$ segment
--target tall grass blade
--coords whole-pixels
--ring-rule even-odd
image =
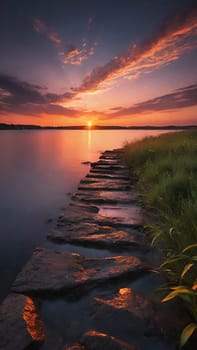
[[[193,333],[197,328],[197,324],[195,323],[190,323],[190,324],[186,326],[183,330],[181,334],[180,341],[180,348],[184,346]]]
[[[181,274],[180,280],[181,278],[182,280],[187,273],[193,266],[195,264],[192,263],[190,263],[186,265],[183,270]]]

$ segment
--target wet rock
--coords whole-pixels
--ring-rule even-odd
[[[99,181],[86,184],[80,184],[78,188],[79,190],[92,191],[92,190],[95,191],[129,191],[130,187],[128,182],[123,180],[102,180],[104,181]]]
[[[80,201],[86,203],[90,203],[99,205],[102,204],[124,204],[133,203],[135,202],[137,197],[136,197],[135,193],[132,192],[114,191],[115,192],[107,191],[79,191],[74,195],[72,196],[72,200],[76,201]]]
[[[105,165],[116,166],[120,164],[120,160],[119,158],[117,159],[109,159],[104,158],[100,159],[100,160],[96,162],[92,162],[91,165],[93,167],[98,165],[101,166]]]
[[[143,226],[144,222],[144,217],[142,212],[142,208],[136,205],[129,205],[125,206],[100,206],[99,214],[95,217],[95,221],[100,225],[109,225],[113,227],[130,227],[135,228],[133,227],[139,228]]]
[[[91,313],[96,326],[104,328],[108,332],[113,332],[113,334],[118,334],[122,332],[126,335],[133,334],[150,336],[153,335],[161,335],[156,322],[155,321],[155,313],[153,305],[148,299],[136,293],[130,288],[120,288],[116,295],[112,297],[108,298],[96,298],[92,307]],[[121,320],[121,325],[119,321],[119,320]]]
[[[91,168],[90,173],[91,174],[105,174],[120,176],[127,176],[128,178],[129,174],[129,171],[126,169],[111,169],[103,168],[99,167],[101,168]]]
[[[99,170],[109,172],[127,171],[128,171],[128,168],[126,166],[118,164],[119,165],[112,165],[108,164],[104,165],[94,164],[96,165],[92,166],[92,170]]]
[[[89,205],[82,203],[72,202],[72,200],[70,203],[70,207],[73,207],[84,210],[85,211],[92,213],[98,213],[99,211],[99,207],[98,207],[94,205]]]
[[[59,223],[63,223],[63,225],[68,224],[75,224],[76,222],[80,222],[91,221],[95,216],[99,209],[97,207],[93,206],[75,205],[71,205],[67,207],[64,213],[64,215],[59,218],[57,222]]]
[[[115,295],[108,295],[101,298],[95,298],[94,302],[90,308],[94,326],[100,329],[119,336],[123,334],[126,337],[132,334],[139,337],[145,337],[154,339],[156,337],[160,338],[161,343],[169,342],[177,345],[179,340],[180,334],[182,330],[189,322],[188,318],[180,307],[175,308],[175,304],[170,306],[159,303],[153,302],[147,298],[137,293],[132,288],[120,288]]]
[[[98,181],[100,179],[108,179],[121,180],[125,180],[129,181],[129,179],[128,175],[124,176],[126,175],[119,175],[107,173],[100,173],[102,174],[98,173],[94,174],[95,173],[90,173],[86,175],[86,178],[91,180],[95,179],[95,181]]]
[[[12,291],[23,293],[62,293],[74,288],[83,287],[90,287],[103,282],[117,278],[129,276],[135,278],[141,273],[148,269],[147,265],[139,258],[132,256],[118,256],[100,259],[87,258],[78,254],[51,250],[43,248],[37,248],[26,265],[17,277],[12,287]]]
[[[85,220],[83,221],[79,221],[75,223],[69,224],[65,224],[64,229],[53,230],[53,229],[48,232],[47,238],[54,241],[62,243],[67,243],[74,242],[75,239],[80,237],[83,236],[90,236],[90,235],[102,233],[111,234],[114,230],[112,227],[108,226],[99,227],[94,221],[86,222]]]
[[[129,232],[115,229],[109,226],[100,227],[97,225],[85,224],[78,228],[75,225],[76,229],[72,228],[64,231],[58,230],[53,230],[48,233],[47,238],[57,243],[67,243],[93,247],[97,248],[101,247],[110,249],[111,250],[118,250],[123,248],[128,249],[135,247],[139,248],[143,250],[147,249],[145,245],[141,236],[134,231]]]
[[[65,350],[86,350],[88,349],[84,346],[80,344],[74,344],[69,346],[65,348],[63,349]]]
[[[44,341],[45,337],[45,333],[43,325],[40,319],[39,313],[35,303],[32,299],[26,296],[22,295],[13,294],[9,294],[3,302],[0,308],[0,349],[5,350],[23,350],[33,344],[39,344]]]
[[[84,345],[87,350],[138,350],[138,349],[135,345],[129,344],[117,338],[104,333],[100,333],[100,332],[94,330],[90,330],[84,334],[80,342]]]
[[[103,154],[98,158],[101,160],[108,161],[112,160],[110,161],[121,161],[122,159],[122,155],[114,154],[115,155],[111,154],[112,155],[108,154],[109,155],[105,154]]]

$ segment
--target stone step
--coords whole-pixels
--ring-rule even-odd
[[[129,276],[129,278],[137,278],[144,272],[149,270],[149,266],[139,258],[132,256],[117,256],[105,258],[87,258],[79,254],[57,251],[44,248],[37,248],[30,259],[17,277],[12,287],[12,292],[23,293],[30,293],[36,295],[65,295],[71,290],[76,290],[95,287],[95,285],[123,277]]]

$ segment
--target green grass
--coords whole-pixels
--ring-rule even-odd
[[[185,343],[197,327],[197,131],[188,131],[161,135],[157,137],[150,137],[138,142],[125,145],[124,160],[131,170],[131,176],[136,178],[140,199],[151,217],[151,224],[147,223],[152,236],[152,241],[154,244],[159,243],[163,250],[164,254],[164,260],[162,266],[165,270],[168,277],[170,293],[163,299],[166,301],[178,296],[182,298],[186,304],[192,316],[194,321],[191,326],[184,330],[181,337],[181,346]]]

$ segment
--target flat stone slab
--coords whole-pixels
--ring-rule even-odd
[[[155,335],[161,335],[161,331],[159,330],[156,322],[155,321],[155,311],[152,303],[146,298],[136,293],[130,288],[120,288],[116,295],[114,297],[106,298],[95,298],[92,306],[91,311],[92,316],[95,321],[95,325],[99,327],[101,323],[106,330],[110,332],[116,332],[116,327],[119,326],[119,331],[124,330],[124,334],[139,334],[148,336]],[[121,324],[119,322],[121,319]]]
[[[91,165],[93,167],[98,165],[101,166],[105,165],[114,166],[118,166],[122,163],[120,163],[120,159],[119,158],[117,159],[109,159],[103,158],[105,159],[100,159],[100,160],[96,162],[92,162]]]
[[[92,259],[94,258],[87,258],[79,254],[59,251],[55,251],[43,248],[37,248],[30,259],[17,277],[12,287],[12,291],[23,293],[53,293],[51,294],[63,293],[74,288],[83,287],[90,287],[96,284],[111,280],[116,278],[125,277],[128,275],[135,278],[141,273],[148,270],[148,266],[139,258],[132,256],[120,256]]]
[[[129,170],[128,172],[127,168],[123,169],[108,169],[99,167],[97,168],[91,168],[90,170],[90,174],[106,174],[120,176],[127,176],[128,178],[129,174]]]
[[[121,175],[106,173],[88,173],[86,176],[87,180],[90,179],[90,181],[94,179],[96,180],[94,181],[98,181],[100,179],[107,179],[120,180],[124,180],[129,181],[129,179],[128,175]]]
[[[101,217],[105,217],[105,222],[107,222],[107,218],[109,219],[108,224],[110,224],[110,219],[112,222],[113,226],[117,225],[115,223],[119,224],[126,227],[129,227],[133,225],[142,226],[144,223],[144,217],[142,212],[142,208],[140,206],[134,205],[121,206],[117,205],[118,206],[100,206],[99,209],[99,214],[97,214]]]
[[[86,203],[90,203],[99,205],[100,204],[124,204],[133,203],[137,200],[137,196],[134,192],[120,191],[112,191],[114,192],[108,191],[98,191],[100,192],[94,191],[79,191],[74,195],[72,196],[72,200],[76,201],[80,201]]]
[[[43,325],[40,319],[39,312],[34,301],[29,297],[23,295],[13,294],[9,294],[4,300],[0,307],[0,349],[5,350],[23,350],[30,346],[34,344],[39,344],[44,341],[45,337],[45,333]]]
[[[71,233],[77,231],[86,232],[86,235],[95,233],[99,233],[101,230],[106,232],[110,232],[115,228],[137,228],[141,228],[143,224],[143,218],[140,211],[140,207],[135,206],[123,207],[112,207],[106,208],[101,206],[100,209],[94,206],[94,212],[86,210],[86,206],[80,205],[71,205],[65,209],[64,213],[58,217],[56,226],[59,228],[64,228]],[[105,230],[104,227],[105,226],[111,227],[111,230]],[[77,201],[73,203],[78,203]]]
[[[79,222],[87,222],[92,221],[95,217],[96,213],[100,210],[98,208],[94,206],[90,206],[78,205],[69,205],[65,210],[63,214],[58,217],[57,222],[57,226],[59,227],[63,227],[67,224],[68,225],[75,224]],[[91,209],[92,207],[92,211]]]
[[[80,340],[80,343],[76,344],[74,344],[66,348],[65,350],[140,350],[136,346],[128,343],[117,338],[104,333],[99,332],[95,330],[89,330],[84,334]]]
[[[92,191],[92,190],[95,191],[128,191],[130,190],[130,186],[128,181],[120,180],[114,180],[109,179],[111,180],[102,180],[86,184],[81,183],[78,188],[79,190]]]
[[[123,165],[117,164],[119,165],[111,165],[109,164],[103,165],[96,164],[90,168],[93,170],[100,170],[108,172],[128,171],[128,167],[127,167]]]
[[[90,227],[92,226],[83,225],[85,226],[72,228],[72,231],[68,230],[63,231],[61,230],[53,230],[47,234],[47,238],[57,243],[67,243],[93,247],[97,248],[101,247],[110,249],[111,250],[116,250],[122,248],[128,249],[132,247],[136,247],[142,249],[147,249],[140,235],[136,233],[129,233],[126,231],[118,230],[105,226],[102,228],[97,226]]]
[[[159,302],[153,302],[144,296],[137,293],[131,288],[120,288],[115,295],[105,296],[101,298],[94,298],[93,304],[90,307],[90,314],[92,318],[94,327],[104,329],[107,333],[119,335],[119,334],[123,334],[128,337],[132,334],[139,337],[144,337],[148,339],[148,337],[153,345],[155,337],[158,337],[163,344],[171,340],[170,342],[178,343],[181,331],[189,323],[188,314],[186,317],[185,313],[180,311],[180,304],[178,307],[165,305]],[[155,349],[154,344],[151,348]]]

